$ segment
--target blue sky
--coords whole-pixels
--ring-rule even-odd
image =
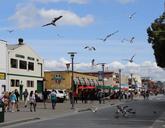
[[[76,70],[97,70],[101,67],[91,68],[91,60],[95,58],[95,63],[100,63],[104,62],[107,63],[106,70],[117,70],[118,68],[122,68],[124,72],[128,73],[132,72],[146,76],[150,76],[155,79],[164,80],[165,71],[156,67],[155,60],[151,46],[147,42],[147,35],[146,30],[154,20],[162,14],[164,10],[164,0],[11,0],[13,1],[0,0],[0,39],[4,39],[10,43],[16,43],[18,38],[23,38],[26,44],[32,47],[45,61],[45,70],[65,70],[65,63],[70,62],[70,58],[67,52],[72,51],[76,51],[75,62],[81,63],[76,66]],[[47,23],[59,15],[64,15],[57,23],[57,27],[49,26],[45,27],[41,27],[42,25]],[[103,42],[97,38],[103,38],[108,34],[118,31],[120,31],[104,42]],[[134,43],[131,44],[125,40],[124,44],[120,41],[124,38],[129,39],[135,37]],[[83,48],[88,45],[96,47],[96,51],[89,51]],[[134,62],[131,64],[123,59],[130,59],[135,53]],[[129,15],[136,12],[132,19],[129,19]],[[8,33],[9,29],[14,29],[14,32]],[[152,75],[150,70],[154,73]]]

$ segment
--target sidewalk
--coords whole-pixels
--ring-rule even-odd
[[[20,106],[20,111],[18,112],[6,112],[5,115],[5,121],[4,123],[0,123],[0,127],[7,126],[14,124],[20,123],[37,120],[42,120],[54,118],[71,114],[75,114],[79,112],[90,111],[91,105],[89,100],[87,104],[83,103],[80,102],[82,101],[78,101],[77,105],[76,103],[75,105],[75,109],[71,109],[71,106],[70,101],[66,101],[63,103],[57,103],[56,105],[56,109],[54,110],[52,110],[51,105],[51,103],[47,103],[47,109],[44,109],[44,105],[41,101],[41,103],[37,103],[37,108],[36,112],[30,112],[29,106],[26,108],[24,108],[22,101],[19,106]],[[123,103],[123,101],[115,100],[106,100],[104,104],[99,104],[99,102],[97,101],[93,101],[92,105],[96,106],[98,110],[102,108],[108,107],[114,105]]]

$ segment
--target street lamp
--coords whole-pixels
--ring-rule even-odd
[[[119,69],[119,97],[121,101],[121,69]]]
[[[74,70],[73,62],[75,54],[78,54],[75,52],[68,52],[68,53],[71,57],[71,59],[72,63],[71,61],[72,66],[72,70],[71,83],[71,87],[72,93],[71,102],[72,106],[71,109],[74,109],[74,83],[73,78],[74,78],[73,74]]]
[[[98,63],[97,65],[101,65],[102,66],[102,82],[103,82],[103,92],[105,97],[105,90],[104,90],[105,89],[105,82],[104,82],[104,67],[106,63]],[[103,103],[105,103],[105,101],[103,100]],[[104,98],[103,98],[104,99]]]

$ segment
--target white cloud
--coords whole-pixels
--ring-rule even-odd
[[[53,3],[60,2],[64,2],[76,4],[86,4],[90,1],[88,0],[31,0],[34,2],[39,2],[44,3],[55,2]]]
[[[21,5],[17,6],[15,14],[8,19],[15,21],[19,29],[20,28],[31,28],[37,26],[41,26],[46,23],[51,21],[52,19],[52,18],[56,17],[60,15],[64,16],[63,17],[62,19],[59,20],[61,21],[56,23],[60,23],[62,25],[69,25],[84,26],[88,25],[94,22],[94,18],[90,15],[87,15],[82,17],[75,13],[70,11],[64,10],[49,9],[49,10],[44,9],[40,9],[36,8],[33,4],[28,4],[30,5],[24,5],[26,6]]]
[[[107,66],[109,67],[108,70],[111,71],[118,72],[119,69],[122,69],[122,74],[129,74],[131,73],[139,75],[142,77],[150,77],[155,80],[160,80],[165,81],[165,77],[164,79],[165,74],[165,70],[161,69],[162,68],[157,67],[155,62],[146,61],[141,64],[131,63],[123,64],[117,61],[115,61],[111,63],[105,66],[105,71],[107,71],[106,68]],[[61,58],[61,59],[57,61],[58,60],[46,61],[45,64],[45,70],[52,70],[54,71],[58,70],[62,70],[60,71],[66,70],[66,63],[69,63],[69,61],[63,58]],[[92,68],[90,63],[78,63],[80,64],[75,64],[74,67],[75,71],[96,71],[96,72],[101,70],[100,66],[97,66]],[[71,66],[70,69],[71,71]]]
[[[126,4],[135,2],[135,0],[116,0],[119,2],[123,4]]]
[[[57,10],[51,9],[49,10],[41,9],[39,13],[40,13],[41,17],[45,18],[43,19],[48,19],[46,18],[51,19],[53,17],[55,17],[61,15],[64,17],[61,19],[61,24],[73,25],[84,26],[92,23],[93,21],[94,23],[94,18],[90,15],[84,16],[86,17],[81,17],[74,13],[74,12],[63,10]]]

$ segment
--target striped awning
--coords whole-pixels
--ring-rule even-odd
[[[80,85],[79,79],[78,78],[74,78],[73,80],[75,85]]]

